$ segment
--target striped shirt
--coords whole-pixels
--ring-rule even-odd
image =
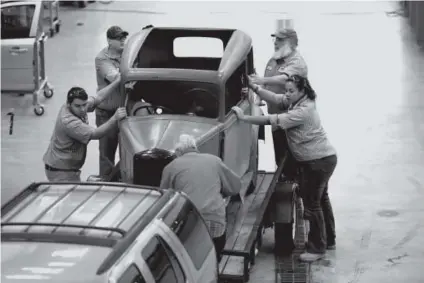
[[[315,101],[311,100],[305,97],[293,106],[290,107],[286,113],[276,114],[269,115],[271,125],[279,127],[285,130],[289,147],[294,157],[297,161],[309,161],[319,159],[336,154],[336,151],[329,141],[325,131],[322,126],[320,118],[317,110]]]
[[[59,112],[49,146],[43,157],[44,163],[52,167],[59,169],[73,169],[78,170],[82,168],[86,158],[87,146],[95,129],[88,124],[87,116],[82,119],[76,116],[71,112],[66,104],[62,106]]]
[[[108,47],[103,48],[95,58],[95,64],[97,81],[98,87],[97,91],[98,91],[109,85],[114,79],[119,71],[120,64],[121,60],[121,56],[112,56],[108,51]],[[121,94],[120,88],[116,88],[112,94],[110,95],[103,101],[97,107],[101,109],[113,112],[117,110],[119,107],[123,107],[125,103],[125,95]]]
[[[218,222],[213,221],[205,220],[206,225],[208,229],[209,233],[212,238],[217,238],[223,235],[225,231],[226,227],[226,225]]]
[[[296,50],[286,58],[277,60],[272,58],[268,61],[265,72],[264,77],[271,77],[278,76],[283,74],[287,74],[288,76],[297,75],[307,77],[308,73],[308,69],[305,61],[301,54]],[[264,88],[270,91],[277,93],[285,93],[285,87],[281,85],[264,85]],[[279,113],[283,112],[281,108],[277,105],[274,105],[270,103],[267,103],[268,107],[268,113],[271,114]]]

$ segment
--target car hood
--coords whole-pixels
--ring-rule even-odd
[[[201,144],[211,136],[218,132],[217,128],[219,127],[220,123],[216,120],[198,117],[167,115],[163,115],[159,116],[135,117],[130,117],[122,122],[120,126],[120,134],[126,141],[131,143],[135,152],[139,152],[143,150],[155,148],[173,151],[176,144],[181,134],[187,134],[191,135],[197,140],[199,145]]]

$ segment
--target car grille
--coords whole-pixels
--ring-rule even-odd
[[[151,149],[140,152],[134,155],[133,171],[133,183],[139,185],[155,186],[159,186],[160,184],[162,172],[166,165],[170,163],[176,157],[175,154],[169,151],[155,148],[156,149]]]

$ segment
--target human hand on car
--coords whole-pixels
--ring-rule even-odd
[[[233,107],[232,108],[232,109],[235,113],[238,118],[239,119],[243,119],[244,117],[244,113],[242,109],[239,107],[235,106]]]
[[[126,118],[127,116],[127,112],[125,108],[126,107],[121,107],[117,109],[114,115],[114,118],[118,121],[120,121]]]
[[[263,85],[264,83],[264,78],[262,77],[257,76],[259,75],[254,74],[253,75],[249,75],[248,77],[249,87],[253,88],[255,84],[256,85]]]

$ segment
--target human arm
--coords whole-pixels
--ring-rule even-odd
[[[121,81],[121,78],[119,72],[118,74],[118,78],[113,81],[112,83],[98,91],[96,95],[97,96],[90,96],[88,100],[88,112],[93,112],[96,107],[110,95],[114,92],[119,85]]]
[[[115,81],[119,76],[120,72],[119,73],[119,68],[115,67],[115,65],[109,59],[96,57],[95,62],[96,71],[104,80],[106,82],[109,84]]]
[[[166,190],[172,188],[171,176],[170,171],[170,164],[168,164],[163,170],[162,172],[160,185],[160,189],[162,189]]]
[[[225,164],[218,156],[217,158],[219,174],[221,181],[221,191],[224,196],[225,197],[229,196],[233,196],[239,194],[241,189],[241,177],[236,174],[229,168]]]
[[[262,85],[271,85],[284,86],[286,82],[289,77],[294,75],[298,75],[306,77],[307,75],[307,66],[303,58],[299,57],[294,57],[287,62],[277,70],[277,74],[275,76],[267,77],[260,77],[255,75],[249,77],[252,79],[252,83]]]
[[[271,91],[265,89],[253,83],[251,79],[249,77],[248,82],[248,86],[263,100],[264,100],[269,103],[273,104],[278,105],[283,109],[287,109],[289,106],[289,102],[287,96],[284,94],[278,94]]]
[[[299,126],[303,124],[308,120],[309,116],[310,110],[308,106],[304,106],[302,107],[296,108],[285,113],[268,115],[269,117],[270,124],[273,126],[277,126],[283,129],[288,129],[293,128]]]
[[[95,140],[99,140],[100,139],[106,135],[113,129],[118,126],[117,125],[118,121],[125,119],[127,115],[126,110],[125,108],[121,107],[122,108],[118,108],[114,115],[105,123],[100,126],[94,130],[92,134],[91,139]]]
[[[232,109],[236,114],[239,120],[245,122],[256,125],[270,125],[270,123],[269,116],[259,115],[258,116],[244,115],[243,110],[240,108],[236,106],[232,107]]]
[[[238,107],[236,106],[231,109],[236,113],[239,120],[245,122],[256,125],[268,125],[277,126],[283,129],[288,129],[304,124],[308,116],[309,111],[308,111],[307,107],[300,107],[281,114],[276,114],[260,116],[256,116],[244,115],[243,111]]]

